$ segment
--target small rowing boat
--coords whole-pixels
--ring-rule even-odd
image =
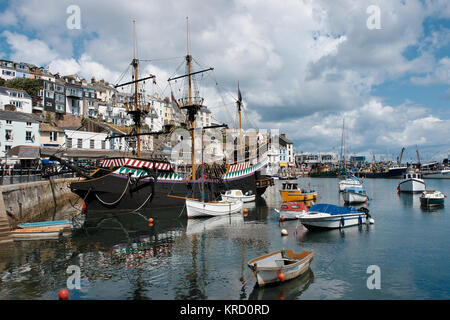
[[[248,264],[249,268],[253,271],[257,278],[257,282],[259,286],[264,286],[271,283],[281,282],[295,278],[306,272],[309,268],[314,256],[314,251],[303,251],[300,253],[296,253],[291,250],[286,250],[282,249],[262,256],[249,261]]]
[[[58,228],[60,227],[52,228],[28,228],[11,230],[11,234],[14,240],[57,240],[62,234],[64,228]]]
[[[72,228],[72,222],[69,220],[56,220],[54,221],[47,221],[41,222],[27,223],[19,224],[18,227],[23,229],[28,228]]]

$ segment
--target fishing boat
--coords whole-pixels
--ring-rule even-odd
[[[426,190],[424,191],[423,191],[420,197],[420,202],[422,206],[429,207],[436,206],[440,206],[444,205],[444,201],[446,196],[441,192],[436,190]]]
[[[303,202],[285,202],[281,204],[280,209],[275,209],[275,210],[279,215],[279,219],[282,220],[292,220],[299,219],[302,215],[306,214],[309,207]]]
[[[301,189],[299,188],[298,183],[290,182],[284,182],[280,191],[282,202],[299,201],[305,201],[316,200],[317,198],[317,191],[313,190],[305,191],[307,190]]]
[[[359,225],[369,222],[370,215],[368,208],[355,208],[350,206],[346,207],[343,207],[331,204],[316,204],[309,209],[307,214],[300,217],[300,221],[307,229],[318,229],[322,228],[327,229],[341,228]]]
[[[450,179],[450,168],[446,168],[442,169],[437,171],[438,172],[428,173],[423,175],[423,179]]]
[[[309,269],[314,257],[314,251],[303,251],[300,253],[296,253],[291,250],[286,250],[282,249],[262,256],[249,261],[248,266],[254,273],[257,279],[258,286],[264,286],[268,284],[283,282],[283,281],[293,279],[303,274]]]
[[[149,114],[150,104],[143,103],[138,85],[147,79],[154,79],[153,75],[139,79],[138,74],[139,61],[134,54],[131,64],[133,68],[133,81],[115,85],[116,88],[132,84],[134,88],[133,102],[125,105],[127,112],[131,116],[134,123],[134,128],[132,134],[116,135],[110,138],[118,138],[135,139],[135,156],[113,157],[102,160],[99,169],[90,175],[86,174],[82,168],[72,166],[68,162],[54,156],[49,158],[60,161],[64,165],[78,172],[84,179],[70,183],[70,189],[84,200],[85,214],[90,217],[98,212],[112,211],[137,211],[153,208],[184,207],[186,198],[200,198],[198,185],[204,181],[208,187],[205,191],[206,195],[211,197],[222,193],[229,189],[238,189],[245,193],[250,192],[260,196],[273,181],[264,177],[260,172],[268,163],[267,152],[258,152],[262,148],[257,139],[256,144],[257,151],[256,156],[241,157],[245,160],[234,160],[230,163],[198,164],[196,157],[196,137],[199,129],[206,129],[225,128],[227,125],[214,125],[201,128],[197,125],[197,114],[204,106],[204,99],[200,97],[194,77],[214,69],[212,68],[194,71],[193,59],[189,52],[189,40],[188,49],[185,57],[186,69],[186,74],[168,79],[169,83],[183,78],[185,86],[183,97],[177,100],[172,94],[172,102],[178,106],[180,110],[186,113],[186,126],[190,134],[191,154],[190,162],[186,173],[177,172],[174,164],[161,158],[144,158],[141,154],[141,146],[140,137],[144,135],[167,136],[175,129],[144,133],[140,131],[142,119]],[[239,95],[237,103],[240,112],[242,103],[239,89]],[[201,167],[205,175],[199,174]],[[245,154],[249,154],[248,150],[244,150]]]
[[[397,189],[401,192],[409,192],[413,193],[418,192],[422,192],[426,190],[426,185],[423,179],[422,180],[422,175],[419,173],[414,172],[410,167],[409,170],[404,174],[402,179],[399,183]]]
[[[342,192],[347,188],[363,188],[363,184],[361,179],[358,178],[352,174],[347,174],[346,178],[340,181],[339,182],[339,191]]]
[[[47,221],[41,222],[27,223],[19,224],[18,227],[22,229],[29,228],[67,228],[71,229],[73,225],[71,220],[56,220],[54,221]]]
[[[369,200],[369,198],[366,191],[363,187],[346,187],[342,193],[345,203],[363,203]]]
[[[32,228],[16,229],[11,231],[11,234],[14,240],[57,240],[63,233],[63,228],[57,227],[55,228]]]
[[[221,195],[223,200],[227,200],[231,201],[236,200],[240,200],[245,203],[255,201],[255,195],[250,192],[248,192],[245,194],[242,193],[242,190],[236,189],[232,190],[229,190],[225,192],[225,193]]]

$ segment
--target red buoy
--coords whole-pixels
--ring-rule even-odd
[[[66,289],[61,289],[58,294],[58,298],[61,300],[68,300],[69,298],[69,291]]]
[[[286,281],[285,280],[285,276],[284,273],[280,272],[278,274],[278,279],[282,282]]]
[[[86,211],[87,209],[87,208],[86,204],[83,200],[82,211]]]

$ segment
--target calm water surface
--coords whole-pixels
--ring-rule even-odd
[[[67,286],[67,268],[72,265],[80,267],[81,275],[80,289],[70,289],[71,299],[226,299],[234,300],[245,299],[450,299],[450,246],[448,233],[450,229],[450,204],[447,197],[445,207],[429,210],[420,207],[419,195],[398,194],[396,190],[398,181],[387,179],[366,179],[364,183],[371,199],[368,206],[376,224],[329,231],[309,231],[297,221],[280,222],[273,209],[280,206],[279,182],[268,190],[260,201],[248,206],[248,217],[240,214],[225,217],[189,220],[180,215],[181,209],[143,212],[143,216],[118,214],[104,218],[97,227],[75,231],[72,236],[58,241],[31,241],[15,242],[13,246],[0,248],[0,299],[56,299],[58,291]],[[256,281],[247,266],[248,260],[282,248],[295,250],[315,250],[315,257],[308,274],[280,285],[262,289],[255,286]],[[344,204],[338,191],[337,180],[333,178],[298,179],[302,186],[318,190],[320,203]],[[379,266],[381,274],[381,289],[368,290],[367,284],[369,265]],[[450,195],[450,180],[428,179],[427,189],[436,189]],[[155,221],[153,227],[148,226],[147,217],[154,217]],[[290,232],[285,238],[281,236],[281,228]]]

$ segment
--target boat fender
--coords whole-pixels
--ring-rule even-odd
[[[375,222],[373,218],[371,218],[370,220],[369,218],[369,223],[371,224],[375,224],[373,223]]]
[[[288,235],[288,231],[286,229],[282,229],[281,232],[282,236],[287,236]]]
[[[345,223],[344,217],[341,217],[340,223],[340,227],[344,227]]]

